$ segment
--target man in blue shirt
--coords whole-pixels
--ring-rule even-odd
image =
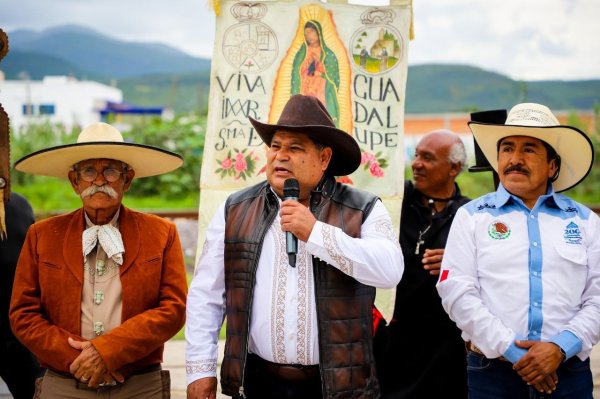
[[[510,112],[504,125],[471,122],[469,126],[488,161],[499,174],[500,184],[497,191],[470,202],[457,212],[450,232],[437,287],[444,308],[462,331],[468,350],[467,367],[470,398],[537,398],[549,393],[554,398],[592,398],[593,384],[588,355],[600,336],[600,219],[586,207],[558,193],[574,186],[585,178],[593,163],[593,146],[587,136],[576,128],[561,125],[547,107],[530,103],[516,105]]]

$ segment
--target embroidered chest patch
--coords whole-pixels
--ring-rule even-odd
[[[564,231],[564,237],[565,243],[570,244],[579,244],[580,246],[582,239],[581,232],[578,225],[574,222],[570,222],[566,227]]]
[[[502,240],[507,238],[511,235],[511,230],[508,225],[503,222],[499,221],[493,221],[488,228],[488,235],[492,238],[498,240]]]

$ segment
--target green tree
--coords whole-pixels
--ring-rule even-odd
[[[184,161],[183,166],[173,172],[167,174],[141,179],[133,184],[128,194],[135,197],[158,196],[174,199],[185,196],[193,192],[197,192],[199,188],[199,179],[204,145],[205,131],[205,117],[193,114],[175,117],[172,121],[165,121],[158,118],[153,119],[150,123],[135,125],[127,132],[123,132],[124,140],[160,147],[177,153],[183,157]]]
[[[123,131],[124,140],[132,142],[164,148],[180,154],[185,160],[182,167],[168,174],[140,179],[135,181],[126,197],[126,202],[136,208],[156,209],[175,208],[182,202],[189,208],[191,203],[197,202],[200,170],[203,152],[206,117],[192,114],[179,116],[170,121],[164,121],[159,118],[148,120],[141,119],[127,131]],[[30,202],[37,213],[54,213],[81,206],[81,202],[67,182],[55,178],[26,174],[13,170],[11,174],[11,189],[25,196]],[[11,158],[13,162],[30,153],[58,145],[75,143],[80,130],[79,128],[68,131],[63,125],[44,122],[37,124],[30,124],[12,136],[11,143]]]
[[[570,196],[581,202],[592,206],[596,206],[600,205],[600,104],[595,104],[593,110],[593,131],[586,131],[586,128],[576,112],[569,113],[567,125],[576,127],[585,132],[591,140],[594,147],[594,160],[593,165],[588,175],[583,182],[564,193]]]
[[[69,132],[63,124],[54,124],[47,121],[32,123],[20,129],[17,133],[13,133],[11,137],[11,162],[13,163],[26,155],[39,150],[54,146],[75,142],[78,134],[78,130],[74,129]],[[11,173],[12,184],[21,185],[30,184],[36,181],[36,176],[31,175],[18,172],[13,169]]]

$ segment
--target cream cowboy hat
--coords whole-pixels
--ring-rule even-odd
[[[505,137],[514,136],[527,136],[542,140],[553,148],[561,158],[560,174],[557,180],[552,183],[556,192],[564,191],[575,186],[585,178],[591,169],[593,162],[594,154],[592,142],[585,133],[574,127],[561,125],[548,107],[534,103],[522,103],[514,106],[508,114],[505,124],[494,124],[475,122],[469,122],[468,124],[478,145],[494,170],[498,172],[498,142]]]
[[[156,175],[166,173],[178,168],[184,163],[180,155],[156,147],[124,142],[122,135],[117,129],[106,123],[98,122],[86,127],[78,136],[77,143],[57,146],[37,151],[22,158],[15,163],[15,169],[19,171],[39,175],[67,178],[70,168],[75,164],[83,160],[104,158],[117,160],[127,163],[135,172],[136,178]]]

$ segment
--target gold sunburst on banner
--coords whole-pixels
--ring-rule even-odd
[[[219,16],[220,15],[221,5],[221,0],[208,0],[208,6],[214,10],[215,14],[215,15]]]
[[[288,99],[295,93],[307,94],[294,88],[293,79],[294,72],[298,76],[298,68],[299,56],[308,51],[305,36],[305,28],[309,26],[318,28],[318,33],[322,52],[321,61],[325,69],[321,76],[325,79],[328,92],[328,101],[324,101],[338,128],[351,134],[352,124],[351,101],[350,85],[351,81],[351,68],[347,51],[337,32],[335,23],[331,12],[316,4],[311,4],[299,8],[299,18],[296,33],[282,61],[275,77],[273,95],[269,116],[269,123],[276,123]]]

